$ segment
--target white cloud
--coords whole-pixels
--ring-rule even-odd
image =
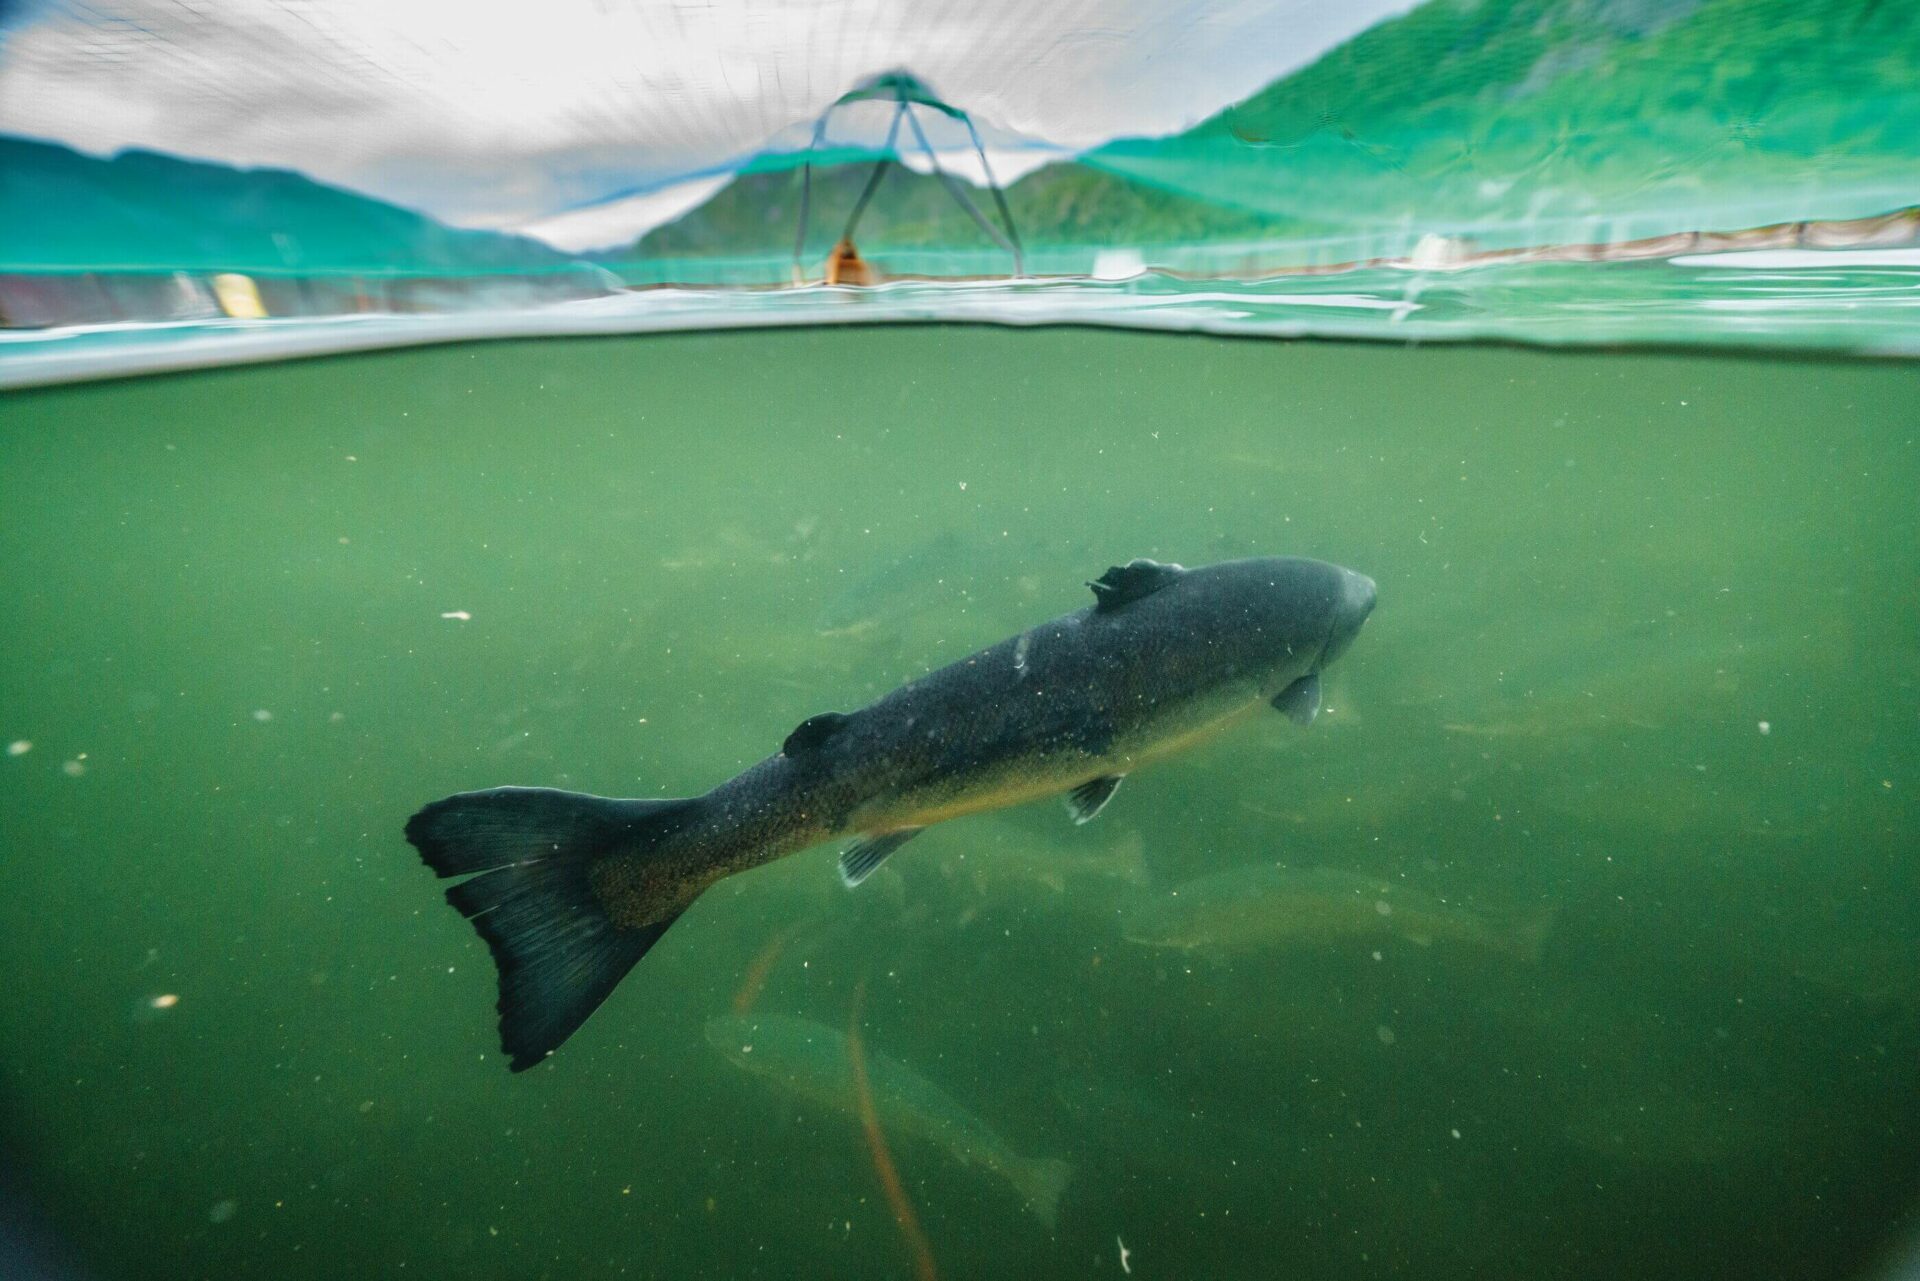
[[[654,228],[700,205],[726,183],[727,175],[708,175],[640,194],[612,199],[544,218],[513,225],[513,229],[568,252],[582,252],[625,245]]]
[[[132,145],[237,164],[288,167],[467,225],[557,227],[555,244],[589,235],[588,205],[616,199],[632,214],[670,204],[655,192],[720,169],[812,119],[859,80],[903,66],[983,122],[1003,181],[1046,155],[1011,150],[1011,134],[1075,151],[1118,136],[1175,132],[1255,90],[1414,0],[1223,0],[1195,5],[1129,0],[1042,3],[1026,0],[703,0],[544,0],[538,5],[445,0],[199,0],[94,0],[45,6],[0,43],[0,131],[57,140],[103,155]]]

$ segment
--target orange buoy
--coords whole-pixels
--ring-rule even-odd
[[[870,286],[878,283],[879,276],[861,256],[849,238],[842,238],[834,247],[828,258],[826,269],[825,284],[832,285]]]

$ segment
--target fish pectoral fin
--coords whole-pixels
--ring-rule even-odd
[[[1119,786],[1124,776],[1116,774],[1097,777],[1071,790],[1063,799],[1076,825],[1088,823],[1103,809]]]
[[[782,755],[790,758],[814,749],[838,732],[851,718],[843,713],[829,712],[813,716],[804,721],[792,731],[782,745]]]
[[[1271,700],[1272,706],[1285,714],[1295,723],[1302,726],[1310,725],[1316,719],[1321,707],[1321,685],[1318,673],[1310,673],[1291,683]]]
[[[1098,579],[1087,583],[1096,596],[1095,612],[1100,613],[1111,612],[1168,586],[1186,572],[1179,564],[1164,564],[1145,558],[1136,558],[1124,566],[1112,566]]]
[[[859,838],[845,848],[838,859],[838,870],[844,885],[850,888],[858,885],[866,879],[899,847],[923,831],[923,827],[910,827]]]

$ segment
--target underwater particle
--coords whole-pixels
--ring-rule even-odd
[[[1392,912],[1392,908],[1391,904],[1383,900],[1376,900],[1374,906],[1376,913],[1382,916],[1389,916]]]
[[[7,745],[6,754],[10,757],[21,757],[31,750],[33,745],[30,740],[21,739],[12,741]]]
[[[178,1005],[180,998],[176,993],[159,993],[138,997],[133,1001],[129,1014],[129,1021],[136,1026],[152,1025],[164,1018]]]
[[[340,711],[332,711],[329,716],[329,722],[336,724],[344,722],[346,718],[345,713]]]
[[[1453,1139],[1458,1140],[1462,1137],[1461,1131],[1457,1128],[1452,1128],[1449,1133]]]
[[[1769,735],[1771,730],[1771,725],[1769,721],[1762,720],[1757,723],[1757,728],[1759,733],[1764,736]]]
[[[1122,1238],[1116,1235],[1116,1243],[1119,1254],[1119,1262],[1123,1274],[1131,1275],[1130,1263],[1130,1250],[1126,1247]]]
[[[217,1225],[226,1223],[234,1217],[238,1209],[238,1203],[232,1199],[224,1199],[217,1202],[209,1209],[208,1216],[209,1222]]]
[[[1397,1038],[1393,1030],[1389,1027],[1383,1024],[1376,1027],[1376,1035],[1382,1045],[1389,1046],[1394,1044]]]
[[[259,723],[267,723],[273,719],[273,715],[270,710],[263,708],[259,708],[254,710],[251,714],[253,720]]]
[[[444,611],[439,615],[443,620],[447,620],[464,622],[472,620],[470,612],[463,610]]]
[[[87,767],[83,758],[76,758],[67,760],[61,767],[64,774],[70,777],[77,778],[85,774]]]

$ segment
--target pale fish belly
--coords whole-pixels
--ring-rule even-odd
[[[1166,710],[1147,722],[1119,733],[1109,750],[1095,757],[1079,751],[1035,752],[907,790],[879,797],[854,811],[846,828],[850,832],[879,832],[927,826],[954,818],[1004,808],[1064,793],[1097,777],[1124,775],[1152,761],[1183,751],[1212,736],[1261,706],[1256,685],[1234,685]]]

